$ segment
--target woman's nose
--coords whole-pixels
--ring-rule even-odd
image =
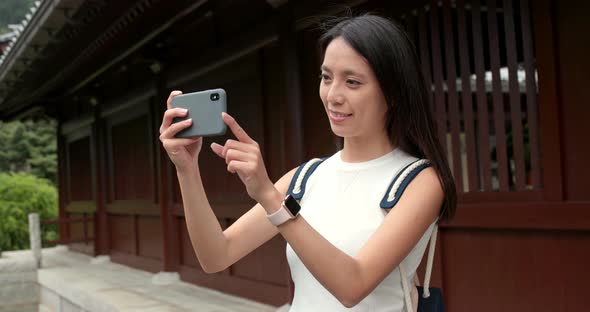
[[[330,86],[328,91],[327,98],[328,102],[334,104],[341,104],[343,100],[343,98],[339,84],[334,81],[331,86]]]

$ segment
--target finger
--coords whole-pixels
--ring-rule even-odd
[[[167,100],[167,109],[170,109],[171,107],[171,101],[173,97],[178,95],[182,94],[182,91],[176,90],[175,90],[171,92]]]
[[[242,172],[247,169],[248,165],[248,163],[243,161],[233,160],[228,163],[227,170],[232,173]]]
[[[222,118],[223,120],[238,140],[245,143],[252,143],[253,141],[243,129],[239,125],[233,117],[228,114],[224,112],[223,114],[222,112]]]
[[[231,149],[227,151],[225,158],[226,164],[228,164],[232,161],[249,162],[253,160],[255,160],[255,155],[253,158],[253,155],[245,152],[233,149]]]
[[[178,153],[182,147],[193,144],[202,138],[181,138],[179,139],[166,139],[162,141],[162,143],[164,147],[169,153],[174,155]]]
[[[257,151],[255,146],[254,148],[251,143],[249,144],[230,139],[228,139],[223,147],[222,154],[224,158],[228,150],[233,149],[239,150],[245,152],[255,153]]]
[[[164,132],[172,123],[175,117],[183,117],[187,115],[188,114],[188,110],[183,108],[173,108],[175,109],[170,109],[165,112],[164,115],[161,127],[160,128],[160,133]]]
[[[211,146],[212,151],[221,158],[224,158],[223,153],[223,146],[219,144],[215,143],[212,143]]]
[[[189,127],[192,123],[192,118],[189,118],[189,119],[178,122],[171,125],[166,129],[164,130],[160,136],[161,139],[169,139],[174,138],[175,135],[180,131],[184,129]]]

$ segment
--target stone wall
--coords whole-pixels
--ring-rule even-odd
[[[20,257],[11,257],[9,252],[4,252],[0,260],[0,312],[17,311],[27,312],[30,311],[38,311],[40,296],[39,286],[37,282],[37,271],[36,264],[32,256],[28,259]]]

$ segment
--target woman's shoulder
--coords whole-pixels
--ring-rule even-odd
[[[289,171],[288,174],[292,173],[292,176],[303,174],[310,174],[310,171],[315,172],[315,170],[321,168],[319,167],[325,168],[325,167],[333,165],[336,160],[340,158],[336,156],[341,152],[339,151],[331,155],[314,157],[306,160],[298,166]]]
[[[310,159],[296,167],[292,169],[286,174],[281,178],[290,181],[287,193],[299,193],[303,194],[306,186],[310,180],[315,180],[315,177],[323,171],[328,166],[330,166],[331,160],[334,157],[328,156],[330,157],[322,157],[314,158]]]

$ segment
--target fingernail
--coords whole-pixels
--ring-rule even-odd
[[[188,111],[188,109],[182,109],[182,111],[183,113],[187,113]]]

